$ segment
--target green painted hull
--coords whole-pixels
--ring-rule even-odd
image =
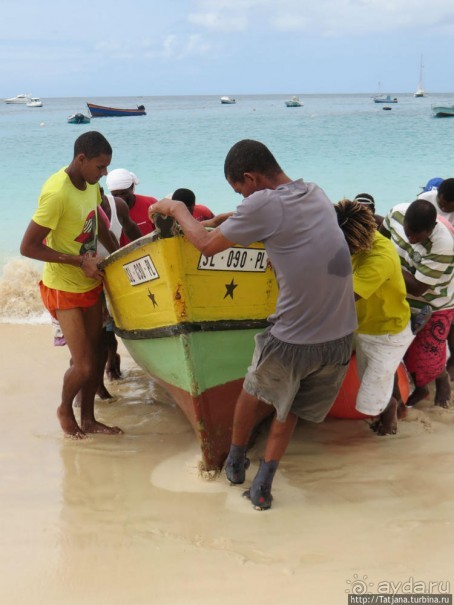
[[[251,360],[255,344],[254,337],[260,330],[256,329],[199,332],[194,332],[158,338],[145,338],[129,339],[122,334],[124,344],[135,361],[154,379],[167,390],[188,418],[200,443],[203,468],[207,470],[221,469],[230,447],[234,407],[242,387],[243,379]],[[257,423],[264,418],[259,417]]]

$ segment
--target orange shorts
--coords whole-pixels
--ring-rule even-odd
[[[101,284],[89,291],[82,293],[73,293],[49,288],[40,281],[39,284],[41,296],[45,307],[50,313],[52,317],[57,318],[56,313],[57,310],[65,310],[69,309],[80,308],[84,311],[96,304],[103,290],[103,285]]]

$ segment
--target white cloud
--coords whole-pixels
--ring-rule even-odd
[[[446,27],[453,25],[452,0],[433,0],[429,3],[425,0],[283,0],[276,1],[266,0],[200,0],[195,3],[197,9],[188,15],[188,22],[212,31],[235,32],[245,31],[249,28],[264,28],[280,31],[303,31],[318,35],[338,36],[382,32],[412,28],[421,29]]]
[[[234,13],[232,14],[228,14],[228,10],[219,10],[218,12],[198,13],[192,13],[188,15],[189,22],[195,25],[201,26],[209,30],[228,32],[237,32],[246,31],[248,24],[248,18],[243,14]]]

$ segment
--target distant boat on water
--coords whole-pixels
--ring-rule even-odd
[[[27,107],[43,107],[43,103],[42,103],[41,99],[40,99],[36,97],[32,97],[29,101],[29,102],[26,103]]]
[[[221,104],[236,104],[236,99],[228,96],[223,96],[220,98]]]
[[[377,96],[373,99],[375,103],[388,103],[386,104],[393,103],[398,103],[398,99],[395,97],[391,97],[391,95],[386,95],[381,96]]]
[[[8,98],[4,99],[5,103],[10,104],[26,104],[30,102],[32,98],[31,94],[29,93],[23,93],[15,96],[16,97]]]
[[[303,106],[303,102],[301,101],[300,100],[299,96],[293,95],[290,100],[285,101],[286,106],[289,107],[299,107]]]
[[[419,83],[417,88],[414,94],[414,97],[419,98],[423,97],[425,96],[425,92],[423,84],[423,59],[421,55],[420,66]]]
[[[454,117],[454,105],[450,105],[452,106],[432,106],[432,110],[434,117]]]
[[[90,123],[91,119],[92,118],[88,115],[81,113],[76,113],[71,115],[67,117],[67,122],[73,124],[85,124]]]
[[[111,117],[134,116],[139,116],[146,115],[145,107],[142,105],[138,105],[136,109],[118,108],[111,107],[107,106],[103,106],[87,102],[87,106],[89,110],[92,117]]]

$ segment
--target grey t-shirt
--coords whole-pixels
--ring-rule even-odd
[[[313,183],[305,183],[302,179],[280,186],[275,190],[258,191],[242,201],[235,213],[219,227],[224,237],[237,244],[248,245],[256,241],[263,241],[280,286],[276,311],[268,320],[273,324],[271,334],[282,341],[295,344],[314,344],[342,338],[356,329],[357,322],[352,280],[351,256],[343,234],[338,225],[334,208],[323,190]]]

